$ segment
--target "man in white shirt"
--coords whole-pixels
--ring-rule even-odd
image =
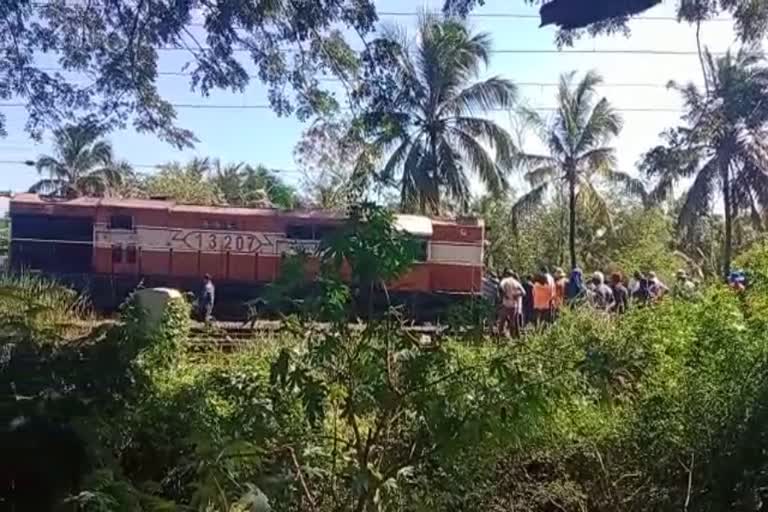
[[[655,272],[651,271],[648,274],[648,278],[651,283],[651,293],[654,299],[655,300],[659,300],[665,296],[669,292],[669,288],[658,278]]]
[[[502,301],[502,305],[498,329],[500,335],[504,335],[508,324],[510,334],[513,338],[519,336],[522,323],[522,300],[526,293],[520,281],[518,276],[509,270],[505,270],[503,278],[499,286],[501,293]]]

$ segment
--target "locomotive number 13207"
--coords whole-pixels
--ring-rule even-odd
[[[262,244],[255,235],[239,234],[207,233],[197,232],[187,238],[187,244],[192,246],[196,249],[204,251],[222,251],[245,252],[256,252]]]

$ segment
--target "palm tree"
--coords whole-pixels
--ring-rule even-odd
[[[214,162],[214,171],[211,176],[211,181],[218,186],[227,204],[239,206],[243,203],[243,194],[244,192],[242,188],[243,172],[246,165],[244,162],[224,164],[217,158]]]
[[[93,195],[98,196],[107,195],[121,184],[126,176],[133,172],[127,163],[115,161],[112,147],[109,142],[99,139],[101,132],[90,125],[69,125],[54,132],[55,144],[55,156],[44,155],[39,157],[35,164],[39,174],[46,174],[50,177],[41,179],[30,188],[30,192],[67,196]]]
[[[295,190],[284,182],[272,171],[261,165],[254,167],[243,162],[223,165],[218,159],[213,162],[215,170],[210,181],[220,189],[226,202],[231,205],[250,207],[260,206],[279,207],[288,209],[296,207],[298,203]]]
[[[472,34],[461,21],[428,15],[420,20],[419,35],[415,47],[389,36],[398,50],[389,72],[394,84],[393,90],[375,97],[357,121],[373,139],[373,144],[387,159],[379,178],[386,183],[393,183],[398,175],[402,209],[412,211],[439,212],[442,199],[450,199],[460,210],[466,210],[470,197],[468,171],[474,172],[492,193],[499,193],[507,187],[505,174],[514,153],[514,145],[510,135],[493,121],[477,116],[492,110],[511,108],[516,98],[516,88],[510,81],[497,77],[475,82],[482,65],[487,65],[491,49],[491,41],[487,34]]]
[[[718,187],[723,203],[723,270],[726,274],[731,270],[733,221],[741,211],[748,213],[757,227],[762,228],[761,210],[768,205],[768,176],[764,171],[768,166],[768,144],[766,140],[768,121],[768,69],[764,65],[763,53],[752,49],[742,49],[734,55],[730,52],[715,60],[709,51],[705,51],[704,58],[707,90],[702,92],[693,84],[682,86],[672,83],[682,94],[686,111],[683,117],[687,124],[665,134],[666,144],[653,149],[645,155],[643,167],[649,175],[658,176],[657,196],[662,197],[670,194],[675,183],[684,178],[693,178],[692,182],[684,198],[678,217],[678,227],[684,237],[695,236],[701,220],[710,215]]]
[[[608,206],[596,187],[596,179],[600,178],[620,183],[629,190],[638,192],[643,189],[641,182],[624,173],[617,171],[615,149],[607,145],[621,131],[622,119],[606,98],[597,99],[596,87],[603,81],[595,71],[590,71],[574,86],[575,71],[561,76],[557,96],[557,110],[549,120],[532,111],[524,111],[524,116],[539,133],[549,150],[549,155],[517,154],[518,164],[527,170],[526,179],[533,189],[519,199],[512,212],[520,212],[541,202],[549,189],[554,189],[563,199],[568,196],[568,244],[571,266],[577,266],[576,241],[577,211],[587,209],[608,223],[610,219]]]

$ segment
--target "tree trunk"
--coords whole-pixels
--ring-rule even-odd
[[[435,198],[437,203],[432,208],[435,214],[439,215],[442,207],[439,186],[439,166],[437,150],[437,146],[436,133],[431,131],[430,134],[430,148],[433,166],[433,170],[432,183],[435,187],[437,197]]]
[[[558,202],[561,209],[559,223],[560,221],[558,241],[558,266],[565,266],[565,258],[566,214],[566,210],[564,206],[565,195],[563,185],[559,183],[558,190]]]
[[[722,170],[723,193],[724,207],[724,250],[723,265],[724,275],[727,280],[731,270],[732,246],[732,215],[733,213],[729,172],[729,163],[726,162]]]
[[[568,163],[566,171],[569,190],[569,248],[571,267],[572,269],[577,267],[576,244],[576,176],[575,169],[572,163]]]

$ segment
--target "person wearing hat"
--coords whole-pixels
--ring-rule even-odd
[[[695,284],[689,277],[686,271],[681,269],[676,272],[676,282],[673,288],[673,296],[677,298],[689,299],[692,298],[695,293]]]

